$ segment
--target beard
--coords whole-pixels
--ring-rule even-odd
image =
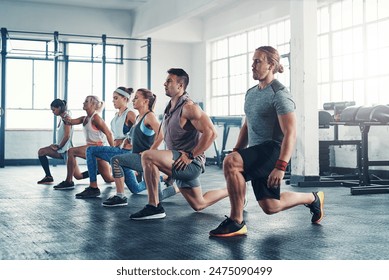
[[[267,77],[267,75],[266,75],[262,77],[256,72],[253,72],[253,79],[258,81],[261,82],[265,81]]]
[[[260,80],[260,78],[258,74],[259,73],[253,72],[252,75],[253,79],[256,80]]]
[[[170,93],[166,90],[165,91],[165,95],[169,97],[171,97]]]

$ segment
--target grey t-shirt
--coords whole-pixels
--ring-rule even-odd
[[[295,111],[295,104],[290,93],[279,81],[275,79],[263,89],[259,89],[258,85],[248,90],[245,97],[245,102],[244,109],[247,121],[248,129],[248,145],[251,146],[257,145],[270,140],[276,141],[281,143],[283,138],[283,134],[280,127],[277,116],[286,114]]]

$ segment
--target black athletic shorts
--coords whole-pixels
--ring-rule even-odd
[[[252,185],[257,201],[262,200],[267,198],[280,199],[280,188],[267,188],[267,181],[268,177],[274,168],[280,154],[280,143],[275,141],[266,141],[266,142],[253,146],[238,151],[242,158],[244,163],[244,172],[243,174],[247,182],[251,180]]]

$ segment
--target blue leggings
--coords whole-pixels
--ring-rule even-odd
[[[129,150],[120,149],[119,147],[105,146],[91,146],[87,148],[86,155],[86,160],[89,174],[90,182],[97,182],[97,158],[101,159],[105,161],[110,162],[113,157],[118,155],[129,154],[133,153]],[[135,175],[133,170],[124,166],[122,170],[126,185],[131,192],[136,194],[146,189],[145,183],[143,181],[139,183],[138,182]]]

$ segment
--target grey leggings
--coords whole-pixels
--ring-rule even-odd
[[[123,154],[112,157],[111,161],[111,165],[113,170],[113,177],[115,178],[119,178],[124,177],[124,172],[122,167],[126,167],[135,171],[139,172],[143,172],[143,170],[141,162],[141,155],[137,153],[125,153],[127,154]]]
[[[136,153],[128,153],[124,154],[118,155],[111,158],[111,164],[113,172],[113,178],[120,178],[124,177],[124,173],[123,168],[124,167],[131,169],[138,172],[143,172],[141,161],[141,155]],[[161,201],[167,198],[176,194],[176,192],[173,186],[168,186],[162,190],[161,187],[161,180],[160,178],[158,188],[159,194],[159,198]]]

